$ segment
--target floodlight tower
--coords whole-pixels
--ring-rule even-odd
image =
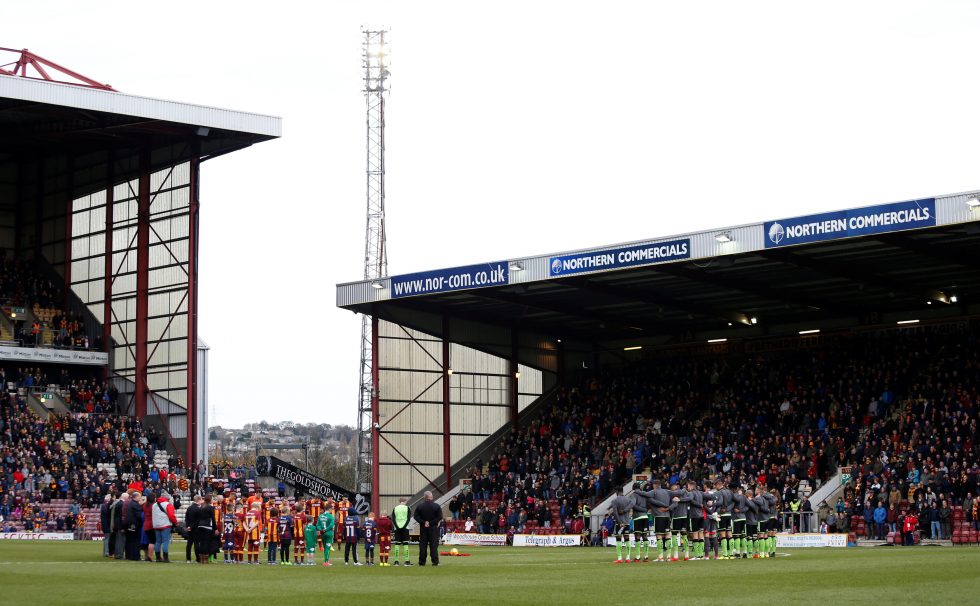
[[[363,38],[362,61],[365,72],[363,92],[366,100],[366,191],[367,213],[364,264],[364,280],[371,280],[374,288],[382,288],[381,279],[387,276],[387,264],[384,207],[385,194],[384,127],[385,96],[388,90],[389,64],[389,31],[381,29],[362,28]],[[372,415],[373,391],[372,361],[375,354],[372,344],[372,318],[364,314],[362,322],[358,409],[358,451],[355,472],[355,490],[363,492],[363,486],[371,477],[373,451],[372,442],[374,428]],[[371,486],[371,492],[377,492],[377,486]]]

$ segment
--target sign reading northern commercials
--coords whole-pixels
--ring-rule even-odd
[[[936,206],[934,197],[926,199],[880,205],[871,207],[819,214],[767,222],[764,224],[765,234],[765,248],[774,248],[835,239],[936,226]]]
[[[503,285],[508,283],[508,262],[493,262],[474,265],[458,267],[394,276],[390,278],[390,292],[392,298],[397,298]]]
[[[691,242],[689,238],[684,238],[650,244],[637,245],[551,257],[549,261],[549,275],[553,277],[571,275],[579,273],[662,263],[691,258]]]

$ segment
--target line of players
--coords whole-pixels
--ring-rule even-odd
[[[775,557],[776,535],[778,529],[777,494],[760,484],[749,490],[734,484],[728,485],[720,479],[700,486],[694,481],[686,482],[686,488],[674,483],[668,490],[657,479],[645,485],[634,483],[632,492],[624,497],[620,489],[612,503],[611,513],[614,519],[617,556],[615,563],[650,561],[651,529],[659,547],[658,561],[721,559],[758,558]]]
[[[261,495],[252,494],[241,503],[232,493],[215,499],[214,510],[221,529],[221,544],[225,564],[260,564],[260,555],[264,541],[268,564],[277,564],[284,565],[316,566],[316,551],[323,552],[323,566],[332,566],[330,559],[335,540],[345,545],[344,562],[349,565],[352,556],[355,567],[360,565],[357,552],[360,539],[364,539],[365,563],[372,567],[375,563],[375,549],[377,545],[380,566],[389,566],[393,531],[396,541],[394,565],[398,565],[398,546],[404,546],[406,565],[410,565],[408,558],[407,516],[401,516],[397,507],[394,512],[396,519],[407,518],[399,529],[387,515],[376,518],[374,512],[369,512],[363,523],[353,507],[346,503],[316,498],[298,501],[292,505],[284,501],[264,500]]]

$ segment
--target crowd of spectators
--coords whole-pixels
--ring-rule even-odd
[[[64,368],[49,373],[47,369],[40,367],[31,368],[27,367],[0,367],[0,386],[6,388],[31,390],[41,388],[47,389],[52,387],[59,392],[72,412],[101,414],[118,412],[119,391],[107,381],[96,378],[83,372],[75,376],[68,369]]]
[[[5,249],[0,249],[0,302],[8,310],[12,308],[30,309],[33,318],[21,317],[10,318],[13,331],[13,339],[23,346],[49,345],[60,348],[88,349],[93,346],[100,347],[101,343],[91,343],[87,334],[84,318],[78,313],[64,309],[64,292],[52,280],[38,272],[30,263],[9,258]],[[49,332],[50,338],[44,339]]]
[[[79,524],[75,509],[80,512],[100,505],[110,493],[119,494],[127,490],[179,490],[185,464],[177,457],[168,457],[168,467],[157,468],[153,463],[157,451],[165,446],[165,438],[152,427],[147,428],[137,419],[127,416],[76,412],[43,418],[30,409],[22,397],[5,391],[0,396],[0,511],[5,527],[14,524],[25,529],[58,527],[60,517],[65,529],[70,530]],[[69,511],[52,519],[48,516],[53,501],[70,502]]]
[[[471,476],[472,495],[458,498],[454,515],[478,528],[526,527],[572,527],[583,505],[593,506],[636,473],[647,470],[669,482],[723,475],[745,485],[762,483],[781,492],[783,510],[820,510],[819,522],[846,531],[852,517],[871,518],[880,500],[885,502],[885,515],[897,521],[912,510],[929,530],[948,538],[952,507],[963,506],[968,520],[977,525],[978,467],[974,449],[980,370],[976,325],[957,324],[802,340],[794,346],[772,351],[679,358],[651,358],[621,369],[609,369],[570,388],[561,388],[536,420],[503,440],[487,463],[478,460]],[[852,466],[853,484],[838,506],[808,503],[801,489],[805,480],[807,493],[836,474],[841,466]]]

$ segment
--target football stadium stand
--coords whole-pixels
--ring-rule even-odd
[[[563,388],[551,407],[525,429],[503,440],[486,465],[480,463],[470,478],[472,489],[461,496],[455,530],[468,518],[476,520],[478,528],[570,528],[583,505],[593,506],[636,475],[659,477],[670,483],[722,475],[741,485],[764,484],[782,493],[782,511],[789,511],[803,488],[819,486],[846,466],[855,474],[835,513],[842,531],[851,522],[860,535],[872,536],[863,515],[883,501],[902,515],[912,506],[922,520],[930,505],[949,508],[947,520],[966,503],[968,511],[959,522],[975,521],[972,496],[977,495],[980,469],[972,444],[976,433],[980,361],[975,344],[980,331],[974,322],[812,339],[798,348],[737,356],[708,356],[692,359],[652,359],[602,373],[602,379],[588,378],[569,390]],[[834,505],[811,504],[823,524]],[[947,523],[940,538],[951,538]]]
[[[373,503],[382,510],[403,495],[415,504],[430,489],[451,512],[453,530],[543,529],[538,532],[568,532],[589,507],[595,529],[615,488],[656,477],[670,482],[721,477],[734,484],[779,490],[782,527],[802,531],[834,530],[883,541],[907,540],[902,531],[914,525],[922,536],[970,541],[980,474],[974,444],[977,421],[977,339],[980,314],[980,193],[965,192],[630,242],[418,272],[337,285],[337,306],[373,317],[373,418],[362,441],[361,457],[370,462]]]

